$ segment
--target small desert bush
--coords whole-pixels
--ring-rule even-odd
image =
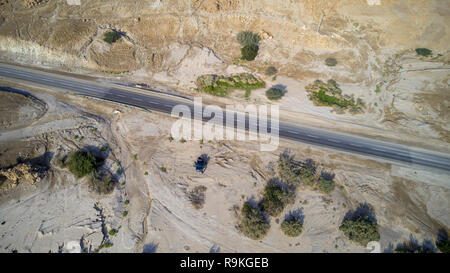
[[[302,182],[310,186],[314,185],[315,181],[316,173],[316,169],[314,165],[310,165],[300,168],[299,172]]]
[[[301,234],[302,230],[302,222],[300,218],[292,215],[291,214],[288,218],[283,221],[281,225],[281,229],[286,236],[293,237],[297,237]]]
[[[266,91],[266,97],[270,100],[277,100],[281,99],[284,95],[284,91],[282,89],[278,88],[271,88]]]
[[[205,201],[206,198],[205,193],[207,189],[205,186],[198,186],[193,189],[193,190],[189,192],[188,197],[188,198],[195,209],[199,209],[203,208]]]
[[[114,229],[112,229],[108,231],[108,234],[111,236],[115,236],[118,232],[118,230]]]
[[[100,167],[104,162],[102,158],[97,158],[88,151],[77,151],[69,156],[64,164],[64,166],[68,168],[77,178],[81,178],[87,175],[95,172],[96,168]]]
[[[282,213],[282,212],[287,205],[292,202],[295,197],[294,193],[287,189],[283,189],[281,186],[274,183],[268,183],[265,188],[263,198],[260,204],[261,209],[267,212],[271,216],[275,217]]]
[[[94,191],[100,194],[106,194],[111,193],[114,189],[116,182],[110,172],[106,171],[94,171],[90,176],[88,181],[89,183],[90,188]]]
[[[273,66],[269,66],[265,71],[265,75],[270,76],[272,76],[278,73],[278,70]]]
[[[105,248],[109,248],[113,246],[113,244],[109,241],[102,243],[95,252],[97,252],[102,249]]]
[[[422,244],[418,244],[420,243],[414,238],[412,236],[409,240],[397,245],[396,250],[395,248],[394,253],[434,253],[435,249],[433,245],[431,244],[426,243],[425,240]]]
[[[339,229],[351,240],[356,242],[364,246],[365,246],[371,241],[379,241],[380,237],[377,224],[371,221],[370,221],[369,217],[365,216],[352,220],[345,220],[342,224]]]
[[[338,62],[337,61],[335,58],[327,58],[325,61],[325,63],[326,65],[331,67],[336,66]]]
[[[427,57],[428,56],[432,55],[432,50],[425,48],[418,48],[415,50],[418,55]]]
[[[334,181],[326,179],[322,177],[321,177],[317,183],[317,187],[320,188],[318,189],[324,193],[328,194],[332,192],[334,190],[335,186],[335,185]]]
[[[253,61],[256,57],[258,53],[259,49],[259,46],[256,44],[248,44],[250,45],[245,45],[241,50],[242,59],[245,60],[249,61]]]
[[[302,167],[297,165],[294,160],[294,157],[286,153],[282,153],[278,161],[278,172],[280,177],[282,181],[286,182],[290,186],[297,186],[303,183],[310,186],[314,185],[315,181],[316,173],[316,168],[313,161],[308,164]]]
[[[105,33],[104,36],[103,40],[107,43],[111,44],[115,42],[119,39],[120,39],[121,35],[116,31],[112,30]]]
[[[437,242],[436,245],[439,250],[443,253],[449,254],[450,252],[450,240],[444,240]]]
[[[241,213],[242,213],[242,217],[241,222],[239,226],[240,230],[242,231],[244,235],[254,240],[258,240],[264,237],[267,233],[270,227],[262,212],[256,208],[254,208],[249,202],[245,202],[243,206]]]
[[[288,153],[284,153],[280,155],[278,162],[278,172],[280,176],[281,180],[287,183],[292,186],[300,185],[301,181],[301,177],[299,175],[298,168],[294,163],[294,157],[288,154]]]
[[[242,46],[253,45],[259,45],[261,38],[259,35],[249,31],[243,31],[245,32],[240,32],[236,37],[238,41]]]

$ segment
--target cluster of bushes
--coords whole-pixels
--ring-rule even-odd
[[[327,83],[317,79],[314,83],[307,86],[306,89],[309,95],[309,97],[316,105],[323,106],[336,106],[342,109],[349,109],[353,113],[360,113],[364,107],[364,103],[361,99],[355,100],[353,96],[344,95],[335,80],[328,80]]]
[[[273,217],[276,217],[280,215],[288,204],[294,202],[295,194],[292,189],[284,188],[282,185],[278,184],[274,181],[270,181],[265,188],[263,197],[256,208],[252,206],[249,202],[246,202],[242,210],[242,217],[241,219],[240,230],[248,237],[255,240],[263,238],[267,233],[270,227],[270,225],[264,216],[264,212]]]
[[[252,61],[255,59],[258,53],[259,49],[259,43],[261,39],[261,37],[257,34],[253,33],[249,31],[243,31],[245,32],[240,32],[237,36],[237,38],[238,42],[242,45],[241,52],[242,57],[241,57],[243,60]]]
[[[362,246],[366,246],[370,241],[380,241],[380,236],[378,230],[378,225],[374,222],[367,216],[362,216],[355,219],[351,219],[345,220],[343,222],[339,228],[344,234],[346,236],[351,240],[356,242],[362,245]]]
[[[394,251],[394,253],[433,253],[436,251],[432,248],[426,247],[425,245],[421,245],[414,241],[406,241],[408,242],[404,242],[398,245]]]
[[[302,183],[312,186],[316,185],[316,168],[314,162],[308,160],[306,164],[298,163],[294,161],[294,156],[291,156],[287,151],[280,155],[278,162],[278,173],[281,180],[275,179],[268,182],[264,190],[262,199],[259,203],[257,208],[252,207],[248,202],[244,204],[242,211],[242,217],[240,227],[244,234],[248,237],[254,239],[260,239],[265,235],[270,227],[267,221],[264,217],[264,212],[273,217],[278,217],[288,205],[293,203],[295,199],[295,195],[296,187]],[[292,214],[288,214],[285,218],[281,225],[281,229],[283,233],[290,237],[296,237],[301,234],[303,222],[300,216]],[[317,183],[317,188],[323,192],[329,194],[334,190],[335,185],[333,181],[322,176]],[[251,222],[257,226],[250,227],[248,222]],[[247,218],[252,217],[252,221]]]
[[[253,74],[247,73],[240,73],[242,74],[233,75],[228,77],[224,76],[210,75],[203,75],[198,78],[196,83],[198,87],[199,91],[208,93],[217,96],[223,97],[228,95],[230,91],[237,89],[245,90],[248,97],[252,89],[265,88],[265,82],[256,78]]]
[[[302,183],[309,186],[313,186],[316,185],[318,189],[324,193],[328,194],[332,192],[335,188],[335,184],[333,180],[328,177],[324,177],[323,174],[316,183],[316,167],[313,161],[309,160],[305,163],[295,162],[294,157],[285,151],[284,153],[280,155],[278,162],[278,171],[280,178],[291,186],[296,187]]]
[[[270,225],[266,219],[263,214],[259,209],[252,206],[249,202],[245,202],[243,206],[241,211],[242,217],[241,222],[239,226],[240,230],[244,233],[244,235],[254,240],[258,240],[264,237],[267,233],[270,227]]]
[[[104,32],[104,37],[103,39],[106,43],[111,44],[115,42],[119,39],[121,38],[121,37],[120,33],[114,30],[112,30],[105,33]]]

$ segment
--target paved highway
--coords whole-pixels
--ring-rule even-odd
[[[367,156],[381,158],[388,161],[401,163],[409,165],[419,165],[436,168],[443,170],[450,171],[450,156],[440,156],[433,153],[412,148],[402,145],[375,140],[352,135],[339,133],[292,124],[280,122],[279,127],[279,134],[281,138],[289,139],[295,141],[304,142],[329,148],[336,149]],[[72,78],[68,76],[54,75],[47,72],[39,72],[8,65],[0,65],[0,76],[12,79],[16,79],[46,86],[50,86],[64,89],[79,94],[138,107],[145,109],[167,113],[171,113],[172,109],[175,105],[184,104],[193,110],[193,103],[187,100],[183,100],[173,97],[150,92],[133,92],[128,88],[118,85],[114,87]],[[246,118],[246,127],[248,130],[248,115]],[[235,115],[234,120],[235,126],[237,123],[237,118]],[[207,117],[202,120],[208,121]]]

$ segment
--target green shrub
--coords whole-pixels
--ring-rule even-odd
[[[281,99],[284,95],[284,91],[282,89],[278,88],[271,88],[266,91],[266,97],[270,100],[277,100]]]
[[[207,189],[205,186],[198,186],[188,193],[188,198],[191,203],[195,209],[199,209],[203,208],[205,201],[206,198],[205,193]]]
[[[377,94],[381,92],[381,87],[378,83],[376,86],[375,94],[376,92]]]
[[[432,50],[425,48],[418,48],[415,50],[418,55],[427,57],[428,56],[432,55]]]
[[[121,36],[119,32],[113,30],[105,33],[104,36],[103,40],[108,43],[111,44],[117,41]]]
[[[102,249],[105,248],[109,248],[113,246],[114,245],[110,242],[108,241],[103,243],[98,247],[99,248],[95,251],[97,252]]]
[[[301,234],[302,230],[302,222],[300,218],[299,217],[291,216],[290,217],[284,220],[281,225],[281,229],[286,236],[293,237],[297,237]]]
[[[416,241],[412,239],[412,240],[404,242],[398,245],[394,251],[394,253],[406,253],[410,254],[415,253],[434,253],[434,250],[429,248],[424,245],[421,245]]]
[[[230,91],[237,89],[246,90],[246,97],[249,97],[251,90],[265,87],[265,82],[260,80],[250,73],[241,73],[230,76],[216,75],[203,75],[197,78],[196,84],[197,84],[199,91],[209,93],[216,96],[221,96],[223,97],[228,95]]]
[[[237,35],[237,39],[239,43],[243,46],[252,45],[259,45],[261,38],[259,35],[249,31],[243,31],[245,32],[241,32]]]
[[[334,189],[335,188],[335,184],[334,181],[326,179],[322,177],[321,177],[317,183],[317,185],[320,191],[327,194],[331,193]]]
[[[326,65],[331,67],[336,66],[338,62],[337,61],[335,58],[327,58],[325,61],[325,63]]]
[[[351,103],[350,101],[344,99],[340,99],[334,96],[327,95],[325,92],[325,90],[320,90],[319,92],[315,92],[314,95],[319,101],[326,105],[327,105],[331,106],[336,105],[340,107],[345,108],[352,104]]]
[[[268,183],[265,189],[264,193],[263,198],[260,204],[262,210],[266,211],[269,215],[275,217],[282,213],[287,204],[291,203],[295,197],[291,191],[284,189],[280,186],[274,183]]]
[[[322,106],[333,106],[335,105],[345,109],[349,109],[353,113],[360,113],[365,106],[363,101],[359,99],[356,102],[353,96],[343,95],[341,90],[335,80],[330,80],[325,83],[321,80],[317,80],[312,84],[306,86],[306,90],[309,94],[309,98],[317,105]]]
[[[258,53],[259,49],[259,46],[255,44],[248,44],[250,45],[245,45],[241,50],[242,59],[249,61],[253,61],[256,57]]]
[[[90,176],[88,181],[91,189],[100,194],[106,194],[111,193],[114,189],[116,182],[112,175],[107,171],[94,171]]]
[[[316,173],[316,168],[313,166],[303,166],[299,171],[302,182],[310,186],[314,185],[315,181]]]
[[[87,175],[95,172],[96,168],[100,167],[104,163],[103,159],[97,158],[87,151],[77,151],[69,156],[67,160],[63,165],[68,168],[77,178],[81,178]]]
[[[278,70],[273,66],[269,66],[265,71],[265,75],[270,76],[272,76],[278,73]]]
[[[443,253],[448,253],[446,254],[450,253],[450,240],[442,240],[438,242],[437,241],[436,245],[439,250]]]
[[[294,157],[289,155],[288,153],[284,153],[280,155],[278,162],[278,172],[280,176],[281,180],[287,183],[292,186],[300,185],[301,181],[301,177],[299,175],[299,171],[298,167],[294,164]]]
[[[339,229],[351,240],[356,242],[364,246],[365,246],[371,241],[379,241],[380,237],[377,224],[373,222],[366,216],[364,217],[360,217],[354,220],[345,220],[342,224]]]
[[[294,157],[289,155],[288,153],[282,153],[278,161],[278,172],[280,177],[282,181],[286,182],[289,186],[296,186],[303,182],[304,183],[311,186],[315,183],[316,169],[313,161],[312,163],[302,167],[296,165],[294,161]]]
[[[111,236],[115,236],[118,232],[118,230],[114,229],[110,229],[112,230],[109,230],[108,234]]]
[[[241,222],[239,226],[240,230],[244,233],[244,235],[254,240],[258,240],[264,237],[267,233],[270,227],[269,223],[267,221],[261,211],[253,207],[249,202],[245,202],[243,206],[241,213],[242,213],[242,217]]]
[[[125,217],[128,215],[128,211],[123,211],[122,216]]]

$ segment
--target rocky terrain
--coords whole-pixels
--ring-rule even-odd
[[[47,112],[28,127],[3,131],[0,137],[0,213],[0,252],[66,252],[77,251],[96,252],[366,252],[366,248],[349,241],[339,229],[342,219],[351,211],[363,205],[372,206],[379,227],[381,251],[390,252],[399,244],[412,238],[432,249],[439,230],[448,229],[450,225],[449,210],[450,191],[445,181],[449,180],[448,174],[408,168],[323,150],[303,144],[282,142],[278,150],[271,152],[259,152],[259,144],[254,142],[194,141],[181,142],[170,139],[169,134],[173,119],[167,116],[69,95],[62,95],[55,91],[16,85],[9,82],[3,84],[15,86],[13,90],[27,90],[28,95],[45,104]],[[271,218],[269,234],[261,240],[253,240],[244,236],[236,227],[239,223],[239,209],[247,199],[254,202],[261,198],[266,182],[277,176],[277,161],[280,154],[289,149],[298,161],[310,159],[318,163],[318,172],[332,173],[336,186],[332,194],[324,194],[309,186],[297,187],[295,201],[286,207],[282,213],[300,212],[304,220],[302,235],[296,238],[286,237],[279,228],[283,217]],[[77,149],[87,149],[107,159],[104,167],[116,175],[119,182],[112,193],[103,195],[89,189],[86,178],[78,179],[60,164],[58,159]],[[208,154],[210,161],[206,172],[203,176],[196,172],[193,163],[200,154]],[[193,203],[192,195],[200,190],[200,203]],[[15,116],[20,115],[23,108],[18,107]],[[11,96],[10,92],[1,92],[1,96]],[[108,150],[98,150],[108,144]]]
[[[379,226],[381,251],[392,252],[398,244],[413,239],[434,250],[438,230],[450,230],[450,178],[448,173],[422,169],[414,169],[285,141],[273,152],[259,152],[258,143],[222,141],[175,141],[168,136],[174,119],[168,116],[66,94],[50,89],[0,79],[0,252],[366,252],[366,248],[351,241],[338,228],[348,213],[366,205],[372,208]],[[0,0],[0,61],[99,76],[121,83],[144,83],[161,90],[201,96],[207,101],[221,104],[234,103],[268,103],[264,93],[271,86],[282,86],[286,92],[279,102],[284,117],[302,123],[399,140],[445,152],[449,151],[449,35],[450,9],[445,0],[381,0],[379,6],[365,0],[313,0],[291,1],[190,0],[106,1],[62,1]],[[261,199],[266,183],[278,175],[276,165],[280,154],[288,150],[300,161],[312,160],[318,164],[318,171],[331,174],[336,187],[330,194],[322,193],[315,188],[303,185],[297,188],[295,200],[284,209],[283,215],[292,212],[301,213],[304,222],[301,236],[294,238],[286,237],[280,230],[282,217],[271,217],[269,234],[261,240],[247,239],[238,228],[240,211],[245,201],[256,202]],[[60,163],[64,157],[77,150],[89,151],[104,160],[103,170],[111,173],[117,181],[111,194],[100,194],[90,189],[88,178],[77,178]],[[224,98],[197,92],[197,78],[207,75],[232,76],[249,72],[265,82],[266,88],[256,89],[245,95],[235,91]],[[312,102],[307,87],[317,80],[327,83],[331,79],[338,83],[342,98],[361,99],[361,111],[343,111]],[[248,29],[262,37],[258,55],[254,61],[242,61],[237,34]],[[193,163],[201,154],[208,154],[210,161],[204,176],[196,172]],[[113,43],[104,42],[104,34],[111,31],[119,32],[120,38]],[[418,56],[415,48],[430,48],[433,52],[431,56]],[[278,69],[276,75],[265,75],[269,65]],[[337,60],[335,67],[326,65],[328,57]]]

